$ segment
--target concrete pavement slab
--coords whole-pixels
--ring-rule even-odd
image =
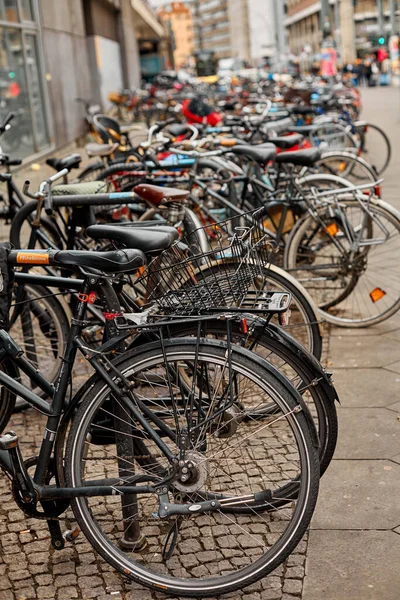
[[[339,420],[339,437],[335,457],[339,459],[388,459],[400,452],[400,423],[397,413],[383,408],[347,408],[341,407],[338,412]],[[357,435],[358,430],[362,435]]]
[[[380,335],[389,334],[395,331],[399,330],[399,322],[396,315],[395,316],[374,326],[364,328],[356,329],[336,327],[332,327],[330,331],[331,338],[345,336],[370,337],[376,335]]]
[[[387,333],[384,333],[382,337],[387,338],[393,339],[399,342],[400,342],[400,328],[391,331]]]
[[[399,569],[400,557],[400,536],[390,531],[311,531],[310,535],[302,600],[398,600],[400,595],[400,573]]]
[[[358,336],[354,336],[350,338],[347,336],[338,336],[332,338],[330,342],[330,357],[333,368],[364,367],[379,367],[389,365],[395,362],[400,356],[400,344],[394,340],[382,338],[381,336],[372,336],[367,338]]]
[[[398,463],[396,464],[400,464],[400,453],[396,455],[391,458],[392,461]],[[399,532],[400,534],[400,531]]]
[[[400,374],[400,361],[397,361],[385,366],[384,369],[395,373]]]
[[[396,403],[389,405],[386,407],[387,409],[395,412],[400,413],[400,402],[396,402]]]
[[[355,369],[338,369],[333,371],[333,380],[343,407],[363,407],[386,406],[395,402],[400,396],[400,375],[379,369]]]
[[[399,499],[400,495],[400,466],[393,462],[384,460],[333,460],[327,472],[321,480],[319,496],[315,513],[311,525],[312,529],[390,529],[399,525],[400,517]],[[354,433],[354,443],[357,444],[357,437],[362,435],[362,431],[355,424]]]

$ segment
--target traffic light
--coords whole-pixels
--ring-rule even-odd
[[[385,37],[381,36],[382,37],[379,37],[378,41],[379,45],[384,45],[385,43]]]

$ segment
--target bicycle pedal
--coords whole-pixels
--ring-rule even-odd
[[[7,451],[18,446],[18,437],[14,431],[10,430],[10,431],[0,436],[0,450],[4,450]]]
[[[61,531],[60,524],[58,520],[48,520],[47,523],[51,537],[51,543],[54,549],[59,550],[63,549],[65,545],[65,541]]]
[[[63,534],[64,541],[65,540],[71,542],[75,541],[75,540],[78,536],[80,532],[80,529],[76,527],[77,528],[75,528],[71,530],[66,530]]]

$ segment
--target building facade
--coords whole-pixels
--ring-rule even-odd
[[[273,5],[282,0],[192,0],[191,4],[193,7],[195,39],[195,50],[214,50],[218,58],[235,58],[256,64],[263,58],[273,56],[276,52],[276,12]]]
[[[179,69],[190,65],[190,61],[194,51],[194,30],[191,6],[180,2],[173,2],[166,7],[159,10],[158,15],[162,21],[169,23],[172,37],[173,67]]]
[[[108,92],[121,87],[138,87],[143,74],[144,52],[141,45],[145,42],[151,41],[153,51],[159,52],[164,39],[164,29],[145,0],[0,0],[0,120],[10,111],[16,112],[12,129],[1,138],[1,145],[4,151],[20,158],[31,157],[47,151],[53,147],[60,147],[76,139],[83,132],[84,116],[82,105],[76,102],[77,97],[93,100],[106,106]]]
[[[195,53],[204,50],[209,50],[214,51],[217,59],[232,57],[231,33],[229,21],[229,12],[228,0],[195,0],[193,3],[193,15],[195,38]]]
[[[351,62],[369,52],[376,52],[380,46],[388,46],[388,39],[392,32],[389,0],[356,0],[329,0],[329,14],[332,36],[336,42],[340,58],[344,62]],[[286,11],[285,24],[288,35],[289,48],[292,53],[298,56],[305,51],[312,56],[319,52],[323,38],[321,28],[321,0],[286,0]],[[379,4],[383,8],[379,12]],[[398,32],[398,22],[395,28]]]

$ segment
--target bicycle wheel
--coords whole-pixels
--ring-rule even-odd
[[[15,248],[27,248],[32,230],[31,223],[36,215],[36,201],[31,201],[26,204],[17,212],[12,221],[9,236],[10,241]],[[50,247],[55,248],[63,248],[64,242],[60,233],[55,224],[45,217],[41,217],[41,226],[37,233],[37,239],[35,248],[41,248],[46,249]]]
[[[321,317],[318,315],[318,311],[311,297],[303,286],[293,277],[288,273],[282,269],[274,265],[270,265],[264,269],[262,285],[265,289],[277,292],[288,293],[291,295],[290,309],[291,313],[290,324],[284,328],[290,335],[319,360],[321,359],[322,351],[322,338],[320,328]],[[271,322],[279,326],[279,317],[273,316]],[[202,269],[202,277],[207,278],[209,270]],[[249,288],[249,296],[251,299],[254,288]],[[256,290],[259,288],[260,282],[255,281]],[[245,312],[246,299],[243,304],[243,309]],[[232,264],[232,269],[236,269],[235,264]],[[228,257],[225,262],[229,261]]]
[[[338,431],[338,425],[335,401],[338,397],[334,387],[318,362],[306,349],[283,330],[270,323],[266,327],[262,318],[246,315],[248,332],[244,334],[238,322],[232,322],[232,341],[242,347],[249,349],[266,360],[287,377],[292,384],[301,394],[308,407],[313,418],[319,438],[320,475],[323,476],[331,461],[336,447]],[[222,324],[220,320],[211,320],[206,322],[204,332],[204,337],[226,340],[226,326]],[[170,328],[171,337],[192,337],[197,335],[197,323],[176,325]],[[264,412],[267,417],[274,408],[267,404],[251,413],[252,418],[264,419]],[[134,347],[143,342],[140,337],[134,341]]]
[[[272,571],[290,554],[306,530],[315,506],[319,480],[318,457],[303,410],[299,410],[299,397],[283,378],[265,362],[244,350],[232,349],[230,378],[227,371],[226,345],[220,342],[184,340],[167,341],[164,353],[158,343],[124,355],[115,362],[122,373],[135,383],[135,393],[178,433],[187,425],[188,391],[194,389],[199,415],[204,409],[211,418],[208,423],[200,419],[196,435],[190,435],[189,449],[181,453],[182,445],[165,437],[163,441],[181,458],[181,469],[190,462],[189,473],[171,477],[167,494],[175,503],[187,505],[209,499],[238,502],[200,515],[188,510],[184,518],[155,518],[160,502],[155,494],[98,498],[76,498],[72,503],[75,518],[90,543],[112,566],[129,577],[153,589],[183,596],[199,597],[231,592],[250,584]],[[164,456],[133,419],[129,410],[123,409],[121,420],[110,414],[106,407],[111,394],[106,385],[99,381],[87,395],[74,418],[68,439],[65,463],[67,485],[78,486],[87,482],[125,480],[134,474],[160,481],[171,468]],[[228,394],[229,382],[234,382],[235,396],[234,408],[255,405],[269,397],[279,412],[266,423],[240,421],[240,416],[213,418],[213,408]],[[297,477],[298,496],[281,506],[285,485],[292,482]],[[93,436],[100,424],[103,432],[115,436],[104,443],[92,444]],[[120,400],[115,398],[115,409],[121,408]],[[135,455],[135,445],[141,452]]]
[[[77,182],[89,182],[97,180],[98,176],[105,168],[105,163],[102,161],[98,161],[98,162],[91,164],[87,167],[81,171],[77,178]]]
[[[357,143],[354,137],[348,129],[339,123],[328,122],[318,123],[318,125],[311,132],[309,136],[309,140],[312,145],[323,148],[329,151],[334,151],[339,150],[357,152]]]
[[[360,150],[361,156],[371,164],[380,176],[386,169],[390,162],[391,156],[391,145],[388,137],[382,129],[375,125],[368,123],[367,125],[362,127],[362,131],[359,132],[360,142]]]
[[[54,382],[60,370],[62,364],[61,360],[64,351],[69,329],[69,322],[62,305],[49,289],[42,286],[24,285],[23,289],[15,288],[18,295],[10,313],[10,333],[15,341],[20,345],[25,355],[46,377],[50,382]],[[21,372],[21,381],[28,387],[36,390],[32,381]]]
[[[400,249],[400,214],[385,202],[371,199],[368,203],[368,215],[358,201],[352,200],[341,201],[339,215],[333,217],[328,208],[318,210],[318,218],[308,216],[297,224],[288,241],[285,253],[285,266],[304,286],[310,293],[326,320],[336,325],[350,327],[364,327],[379,323],[394,314],[400,307],[400,267],[397,259]],[[349,236],[349,230],[362,238],[362,243],[355,251]]]
[[[146,175],[142,175],[145,168],[144,166],[137,162],[132,162],[124,163],[120,163],[112,164],[102,170],[96,174],[96,181],[104,181],[108,183],[111,189],[118,191],[130,191],[138,184],[146,181]]]
[[[358,156],[348,152],[328,152],[323,154],[320,160],[312,167],[306,168],[301,172],[300,177],[308,174],[317,172],[340,176],[341,177],[356,185],[367,183],[374,183],[377,178],[377,174],[371,165],[365,160]]]
[[[0,434],[4,431],[8,423],[15,408],[16,402],[16,395],[9,390],[3,385],[0,387]],[[15,380],[19,380],[19,371],[10,358],[5,358],[0,364],[0,370],[10,376]]]

